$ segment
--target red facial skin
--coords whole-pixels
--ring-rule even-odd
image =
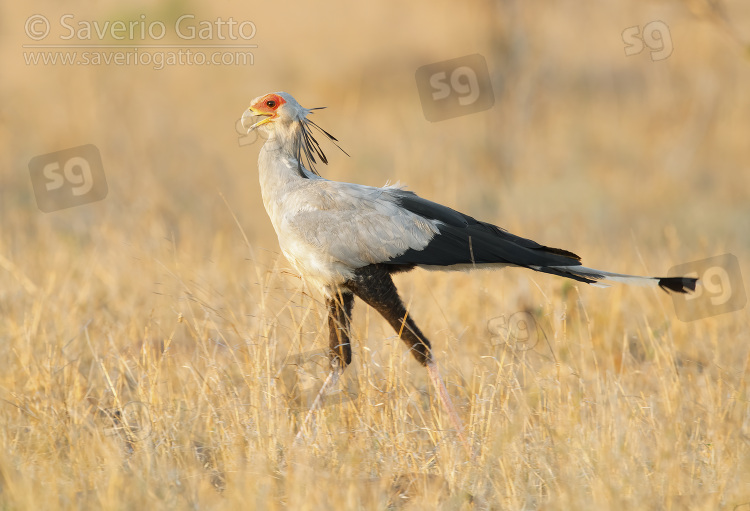
[[[269,115],[274,118],[278,115],[276,111],[282,105],[287,102],[279,95],[271,93],[266,95],[253,105],[250,107],[256,112]]]

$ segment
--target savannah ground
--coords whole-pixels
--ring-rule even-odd
[[[595,288],[520,269],[448,274],[415,271],[396,279],[411,312],[430,339],[476,454],[466,455],[432,393],[427,376],[381,318],[359,302],[354,313],[354,361],[344,393],[330,399],[300,444],[294,444],[309,393],[325,374],[304,358],[327,345],[327,328],[321,295],[305,289],[282,256],[260,200],[256,162],[261,140],[243,139],[234,126],[253,96],[284,89],[308,107],[328,106],[313,119],[339,139],[351,158],[324,144],[331,165],[319,168],[327,178],[376,185],[399,179],[419,194],[549,245],[574,250],[590,266],[629,273],[663,275],[673,266],[730,252],[747,276],[750,247],[750,61],[742,42],[750,40],[750,7],[738,0],[726,4],[728,24],[701,2],[502,2],[492,3],[412,2],[395,5],[225,2],[215,5],[177,2],[5,3],[0,8],[0,406],[0,509],[548,509],[750,509],[749,308],[687,322],[678,319],[670,296],[653,288]],[[187,12],[199,20],[251,20],[257,28],[252,66],[27,65],[24,22],[40,13],[54,23],[48,41],[60,45],[60,15],[74,14],[70,23],[144,19],[170,24]],[[487,59],[496,102],[490,110],[433,123],[425,121],[414,76],[420,66],[477,53]],[[103,200],[49,213],[40,212],[30,181],[29,162],[34,156],[91,143],[100,150],[109,192]],[[622,32],[655,20],[666,22],[675,51],[666,59],[652,61],[648,50],[626,57]],[[732,290],[748,286],[735,274]],[[123,43],[108,36],[97,44]],[[161,43],[182,43],[170,34]]]

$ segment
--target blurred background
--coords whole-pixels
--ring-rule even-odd
[[[263,141],[238,130],[238,120],[253,98],[270,91],[288,91],[305,107],[328,107],[315,112],[314,121],[338,138],[349,157],[321,139],[330,163],[317,169],[329,179],[377,185],[398,180],[420,195],[542,243],[577,252],[588,266],[626,273],[661,275],[673,266],[726,253],[735,254],[746,277],[750,272],[750,4],[740,0],[540,2],[523,1],[360,3],[238,2],[204,3],[178,0],[119,2],[3,2],[0,13],[0,358],[8,362],[1,380],[5,400],[34,395],[44,386],[33,346],[72,346],[59,363],[113,350],[121,354],[170,339],[175,353],[192,357],[196,337],[264,346],[268,339],[292,353],[324,346],[324,313],[317,296],[303,293],[301,283],[290,273],[260,199],[256,160]],[[466,374],[491,349],[488,320],[518,311],[539,311],[556,330],[577,310],[595,309],[580,319],[583,330],[596,328],[592,346],[618,347],[675,318],[670,299],[657,291],[593,289],[522,270],[439,275],[413,272],[397,282],[417,319],[453,370]],[[32,158],[88,144],[99,149],[107,197],[73,207],[43,213],[34,194]],[[484,56],[494,102],[487,109],[435,122],[427,121],[417,81],[418,68],[476,54]],[[247,48],[222,48],[224,63],[203,65],[185,60],[161,65],[143,55],[181,51],[192,45],[247,44]],[[746,309],[717,319],[709,338],[731,338],[739,347],[749,340]],[[744,361],[744,352],[709,353],[681,336],[679,349],[706,360]],[[383,335],[399,358],[405,352],[384,325],[374,336],[363,335],[359,349],[383,350]],[[62,64],[63,54],[98,53],[98,63]],[[175,32],[175,20],[187,14],[182,27],[204,35],[186,41]],[[228,38],[228,19],[244,24],[245,39]],[[161,22],[167,33],[158,41],[138,31]],[[706,331],[706,323],[673,323],[677,332]],[[147,63],[105,63],[120,51]],[[135,38],[112,29],[116,22],[135,23]],[[358,305],[360,332],[364,321],[364,306]],[[62,48],[82,43],[98,48]],[[189,317],[190,328],[178,324]]]
[[[252,98],[270,91],[286,90],[307,107],[326,106],[314,120],[337,137],[350,158],[324,142],[331,164],[320,169],[327,178],[376,185],[398,180],[426,197],[546,244],[575,251],[590,266],[631,273],[662,274],[675,265],[730,251],[746,265],[750,236],[749,168],[750,103],[747,19],[750,9],[743,1],[718,3],[697,1],[556,3],[476,2],[458,9],[450,2],[355,6],[344,2],[317,6],[236,2],[213,6],[181,1],[128,3],[3,5],[0,47],[4,64],[0,71],[2,171],[0,178],[0,244],[5,271],[0,272],[0,298],[19,315],[23,293],[34,287],[51,294],[72,293],[77,307],[92,311],[107,307],[114,297],[160,308],[158,295],[178,293],[179,285],[163,271],[183,262],[187,274],[215,271],[205,284],[218,293],[229,284],[259,285],[257,272],[285,264],[259,198],[256,159],[263,140],[243,135],[236,124]],[[38,209],[29,169],[31,158],[86,144],[98,147],[108,190],[104,199],[46,214]],[[475,54],[485,58],[495,103],[489,109],[436,122],[427,122],[414,75],[420,67]],[[226,65],[200,65],[188,59],[162,65],[155,54],[185,51],[186,45],[227,43],[255,45],[245,49],[221,48]],[[492,275],[492,284],[517,308],[517,293],[528,294],[529,282],[560,285],[554,278],[515,271]],[[105,63],[116,52],[137,54],[142,64]],[[88,65],[51,63],[74,50],[79,63],[89,49]],[[41,45],[89,44],[100,48],[31,48]],[[481,274],[469,285],[481,290],[489,277]],[[246,22],[241,31],[220,22]],[[112,30],[118,21],[135,32]],[[146,47],[111,49],[112,43]]]
[[[2,7],[2,136],[3,152],[2,197],[3,243],[14,259],[29,257],[16,247],[24,235],[65,231],[82,241],[104,230],[119,231],[133,242],[147,232],[207,239],[200,230],[235,232],[219,194],[223,192],[251,239],[272,250],[276,246],[259,204],[255,162],[260,143],[239,146],[235,123],[251,99],[267,91],[288,90],[305,106],[328,106],[315,120],[338,137],[351,158],[329,149],[332,164],[323,171],[329,178],[375,184],[400,179],[423,195],[553,244],[564,244],[572,234],[585,237],[581,252],[594,245],[605,245],[612,255],[671,230],[694,251],[701,242],[707,250],[747,246],[747,130],[748,126],[747,53],[730,29],[747,15],[743,2],[726,3],[726,24],[702,2],[597,2],[581,7],[573,3],[483,2],[456,9],[449,3],[355,7],[348,4],[310,7],[279,4],[273,9],[240,2],[213,7],[176,1],[164,3],[37,5],[34,10],[17,4]],[[27,63],[39,51],[21,47],[25,44],[98,43],[95,28],[89,40],[67,39],[59,17],[72,14],[65,22],[79,30],[79,23],[163,22],[168,34],[157,43],[182,43],[174,34],[174,21],[186,12],[196,16],[182,26],[231,18],[252,21],[256,30],[250,65],[127,65],[74,65]],[[95,144],[101,153],[109,190],[106,201],[50,215],[38,214],[29,180],[28,162],[34,156],[84,144]],[[496,100],[490,110],[435,123],[425,121],[414,77],[419,66],[476,53],[486,57]],[[675,50],[667,59],[652,61],[649,49],[627,58],[623,30],[663,19]],[[51,23],[50,36],[35,42],[23,32],[27,17],[41,12]],[[102,44],[119,43],[105,34]],[[222,44],[215,37],[202,43]]]

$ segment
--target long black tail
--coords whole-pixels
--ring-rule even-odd
[[[607,282],[616,282],[634,285],[657,285],[662,289],[668,292],[683,293],[687,293],[695,291],[698,279],[686,277],[646,277],[615,273],[579,266],[556,266],[548,268],[538,267],[531,267],[535,270],[571,278],[579,277],[589,280],[591,284],[598,285],[606,285]]]
[[[605,286],[607,282],[619,282],[638,285],[656,285],[668,292],[687,293],[695,290],[697,279],[684,277],[645,277],[614,273],[581,266],[580,257],[570,251],[544,246],[534,241],[512,234],[497,226],[480,221],[447,207],[427,200],[405,190],[391,191],[396,196],[399,205],[419,216],[441,222],[438,227],[439,231],[423,250],[408,249],[405,253],[383,263],[391,265],[418,266],[434,269],[495,268],[505,265],[520,266],[594,285]]]

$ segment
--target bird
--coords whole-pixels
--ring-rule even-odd
[[[242,115],[242,126],[254,121],[246,131],[259,130],[266,140],[259,153],[258,168],[262,201],[277,235],[281,251],[307,283],[320,291],[325,298],[328,315],[330,371],[304,423],[352,360],[350,326],[355,296],[377,311],[399,335],[417,361],[426,368],[438,396],[461,442],[468,448],[460,418],[448,394],[438,369],[431,343],[408,312],[393,281],[393,275],[417,268],[451,270],[515,266],[599,286],[612,282],[653,285],[673,293],[687,293],[695,290],[697,279],[685,277],[647,277],[608,272],[583,266],[580,257],[571,251],[546,246],[417,195],[398,183],[379,187],[329,180],[321,176],[315,165],[329,162],[316,137],[321,135],[344,152],[337,139],[309,118],[319,108],[305,108],[287,92],[273,92],[256,97]]]

